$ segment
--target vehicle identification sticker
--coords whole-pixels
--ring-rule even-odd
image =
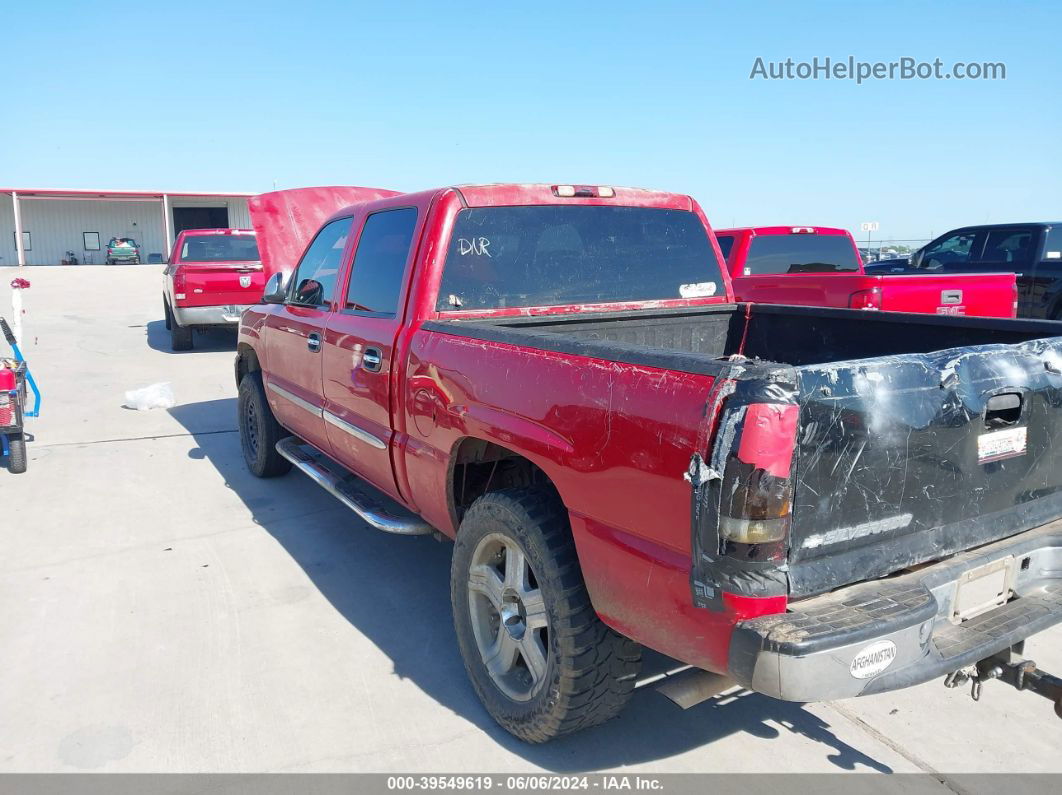
[[[1047,259],[1058,259],[1062,258],[1062,251],[1046,251],[1045,255]]]
[[[717,290],[717,286],[715,282],[702,282],[700,283],[682,284],[678,287],[681,298],[693,298],[714,296]]]
[[[889,667],[897,656],[897,649],[895,643],[889,640],[882,640],[870,644],[857,653],[850,666],[850,672],[853,677],[859,679],[868,679],[879,674]]]
[[[983,464],[1024,455],[1027,451],[1027,427],[1019,427],[982,434],[978,437],[978,463]]]

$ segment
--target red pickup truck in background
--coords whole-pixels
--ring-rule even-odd
[[[163,299],[165,324],[170,333],[172,351],[183,351],[193,348],[193,332],[196,328],[223,327],[235,328],[244,309],[260,301],[265,280],[254,231],[237,229],[195,229],[180,231],[164,272]]]
[[[281,476],[294,465],[376,529],[454,538],[450,591],[456,640],[474,689],[494,719],[517,737],[537,743],[617,715],[635,688],[641,644],[775,698],[812,702],[904,688],[985,661],[1002,672],[1024,639],[1062,620],[1062,341],[1055,323],[736,303],[706,218],[690,196],[612,187],[504,184],[452,187],[350,203],[350,194],[334,189],[264,194],[249,203],[263,251],[278,252],[260,304],[242,315],[235,363],[241,452],[256,477]],[[1030,675],[1016,678],[1054,701],[1050,684]],[[309,244],[295,263],[292,236]]]
[[[1015,317],[1017,310],[1016,276],[1012,273],[944,274],[866,274],[855,242],[846,230],[819,226],[772,226],[715,230],[730,273],[736,300],[763,303],[993,317]]]

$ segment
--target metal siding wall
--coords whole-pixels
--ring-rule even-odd
[[[26,265],[48,265],[61,263],[67,250],[73,250],[80,263],[86,264],[86,255],[91,255],[92,264],[104,264],[106,242],[113,236],[131,236],[141,244],[144,261],[153,253],[168,255],[164,250],[164,236],[161,201],[111,201],[105,200],[20,199],[24,230],[31,233],[31,250],[26,252]],[[194,206],[228,206],[230,226],[234,228],[251,228],[246,198],[187,198],[171,199],[171,207]],[[17,254],[14,242],[14,220],[11,194],[0,194],[0,266],[17,266]],[[82,232],[99,232],[101,251],[89,252],[83,251]]]
[[[14,242],[14,222],[12,200],[10,194],[0,194],[0,266],[17,265],[17,254]]]
[[[252,228],[249,212],[247,199],[239,198],[234,198],[229,201],[230,212],[229,217],[230,224],[233,228],[244,229],[248,229]]]

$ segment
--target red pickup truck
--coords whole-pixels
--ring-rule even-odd
[[[164,272],[163,301],[165,325],[171,336],[171,347],[175,352],[193,348],[193,332],[195,328],[221,327],[235,328],[244,309],[260,301],[265,279],[253,230],[229,229],[196,229],[180,231]]]
[[[541,742],[617,715],[636,685],[641,644],[779,699],[809,701],[879,693],[951,674],[984,678],[1015,668],[1009,654],[1028,637],[1062,620],[1062,339],[1054,323],[736,303],[706,218],[690,196],[631,189],[572,185],[487,185],[388,196],[344,207],[345,196],[315,190],[298,213],[299,195],[268,193],[252,201],[252,219],[263,245],[282,252],[295,227],[308,244],[292,272],[276,261],[261,304],[243,313],[235,363],[241,448],[249,470],[259,477],[279,476],[295,466],[374,527],[397,534],[434,534],[455,539],[450,590],[456,638],[474,689],[497,722],[522,740]],[[319,230],[297,220],[327,217]]]
[[[749,302],[992,317],[1015,317],[1017,310],[1016,276],[1012,273],[886,275],[866,273],[854,240],[846,230],[819,226],[771,226],[716,230],[717,239],[729,269],[736,300]]]

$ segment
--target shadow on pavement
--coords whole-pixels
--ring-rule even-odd
[[[177,406],[169,411],[192,435],[199,446],[188,455],[211,462],[252,513],[255,522],[279,542],[341,615],[393,661],[395,675],[411,680],[434,699],[483,730],[498,744],[539,766],[557,772],[587,771],[667,758],[739,732],[770,740],[791,732],[822,744],[826,759],[840,769],[891,772],[889,767],[837,737],[827,722],[798,705],[744,691],[722,695],[684,712],[650,686],[636,692],[624,714],[606,725],[539,746],[521,743],[496,725],[482,707],[469,684],[453,636],[449,598],[450,545],[425,537],[396,537],[372,530],[298,472],[270,481],[254,478],[245,468],[235,432],[218,432],[219,419],[230,417],[228,428],[235,428],[236,400],[231,398]]]
[[[154,350],[176,355],[192,354],[199,352],[236,351],[236,329],[218,328],[210,328],[193,331],[193,350],[176,352],[171,349],[170,333],[165,327],[165,321],[158,319],[147,323],[145,327],[148,346]]]

